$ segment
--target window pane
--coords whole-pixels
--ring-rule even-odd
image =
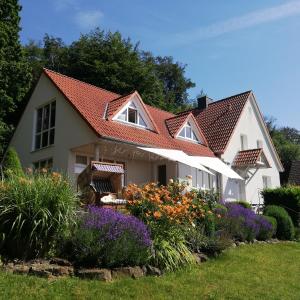
[[[56,101],[52,102],[51,107],[51,114],[50,127],[54,127],[55,126],[55,122],[56,106],[56,102],[54,102]]]
[[[125,121],[127,121],[127,109],[123,111],[118,117],[118,119]]]
[[[187,125],[186,130],[186,137],[188,138],[192,138],[192,132],[191,127],[188,127]]]
[[[41,134],[39,134],[35,136],[35,149],[39,149],[41,146]]]
[[[146,127],[146,124],[141,115],[139,113],[139,125]]]
[[[50,106],[48,105],[44,107],[43,125],[43,130],[50,128],[49,127],[49,123],[50,111]]]
[[[76,155],[76,163],[79,164],[87,165],[87,156]]]
[[[46,168],[47,166],[47,160],[42,160],[44,161],[40,161],[40,168]]]
[[[39,162],[35,162],[34,164],[33,162],[34,169],[37,169],[35,170],[39,169]]]
[[[134,109],[129,108],[128,111],[128,121],[132,123],[135,123],[136,125],[137,121],[137,111]]]
[[[196,141],[199,141],[197,137],[194,132],[193,130],[192,135],[192,139]]]
[[[185,127],[180,131],[179,136],[185,138]]]
[[[48,131],[47,131],[43,133],[42,136],[42,147],[44,147],[48,146]]]
[[[50,130],[50,134],[49,143],[50,145],[54,144],[55,129],[54,128]]]
[[[37,115],[36,130],[37,133],[41,131],[42,125],[42,118],[43,110],[41,107],[39,110],[38,108]]]

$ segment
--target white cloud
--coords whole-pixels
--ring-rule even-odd
[[[61,11],[65,10],[69,8],[76,9],[78,8],[78,1],[76,0],[56,0],[52,3],[54,3],[54,7],[57,11]]]
[[[259,10],[237,17],[226,20],[185,32],[182,32],[168,37],[168,45],[172,45],[176,46],[190,44],[198,41],[215,37],[231,32],[246,28],[252,27],[260,24],[272,22],[281,19],[300,14],[300,1],[293,1],[280,5],[271,7],[264,9]]]
[[[103,17],[103,13],[102,12],[98,10],[93,10],[95,11],[80,11],[76,13],[75,18],[77,25],[83,29],[90,29],[94,28],[98,26],[100,22]]]

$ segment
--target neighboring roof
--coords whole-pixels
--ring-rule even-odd
[[[44,69],[44,73],[48,77],[91,128],[99,137],[108,138],[144,146],[150,146],[154,147],[181,150],[190,155],[209,156],[215,156],[209,147],[204,145],[178,139],[174,139],[169,133],[165,121],[170,118],[176,116],[173,114],[145,104],[145,107],[159,131],[155,132],[131,126],[127,126],[116,121],[109,120],[105,116],[110,105],[112,105],[111,112],[120,109],[120,103],[124,103],[124,99],[118,103],[118,99],[121,95],[114,93],[49,70]],[[113,103],[115,99],[116,103]]]
[[[270,166],[265,156],[262,148],[257,148],[259,149],[252,149],[240,151],[237,154],[233,162],[232,166],[237,168],[246,167],[254,167],[262,165],[260,160],[262,157],[265,161],[265,165],[266,167],[270,167]]]
[[[289,175],[288,183],[293,184],[300,185],[300,161],[293,161],[291,167]]]
[[[217,101],[210,103],[206,109],[193,109],[192,111],[198,123],[204,134],[211,149],[216,153],[222,153],[224,152],[239,119],[245,105],[248,99],[252,92],[247,90],[246,92],[239,94]]]

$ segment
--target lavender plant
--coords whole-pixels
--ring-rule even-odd
[[[109,208],[101,208],[93,206],[89,206],[87,214],[82,219],[79,229],[76,231],[75,236],[72,240],[72,250],[74,262],[80,265],[116,267],[120,266],[139,265],[144,264],[149,257],[150,252],[150,248],[152,244],[149,231],[146,225],[135,217],[129,215],[125,215]]]

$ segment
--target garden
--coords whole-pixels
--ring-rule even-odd
[[[295,212],[299,206],[290,211],[282,206],[282,202],[274,203],[269,199],[262,216],[255,214],[247,202],[222,202],[216,193],[196,190],[187,190],[186,184],[171,180],[166,186],[159,186],[155,183],[149,183],[143,186],[129,185],[124,192],[124,196],[127,201],[126,208],[119,210],[109,207],[101,207],[93,205],[84,205],[74,192],[68,178],[58,173],[43,169],[35,171],[30,169],[23,172],[15,152],[10,149],[4,164],[4,178],[0,185],[0,251],[3,270],[9,273],[34,275],[50,279],[58,277],[77,277],[109,281],[124,277],[138,278],[145,275],[156,276],[171,274],[181,269],[185,270],[210,259],[217,260],[227,251],[232,251],[232,248],[246,244],[255,244],[265,246],[283,241],[293,241],[297,239],[299,221]],[[264,198],[276,198],[273,190],[265,190]]]

